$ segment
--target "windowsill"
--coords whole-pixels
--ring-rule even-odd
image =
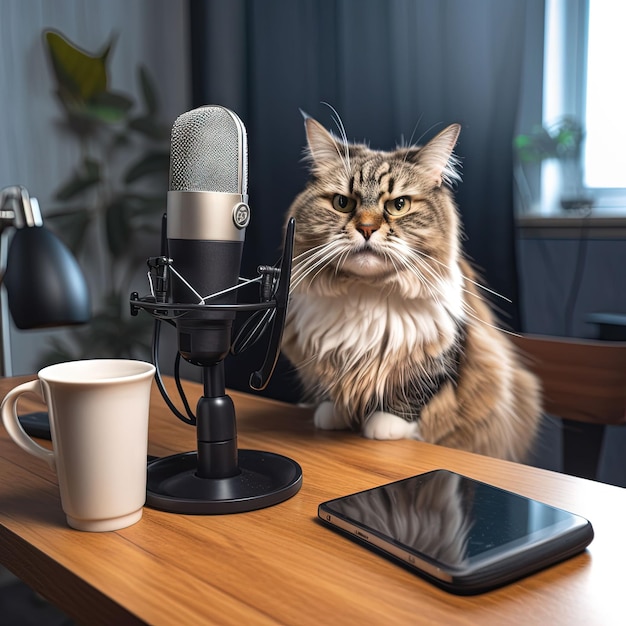
[[[613,208],[609,209],[596,208],[589,213],[582,213],[574,211],[557,211],[549,213],[532,213],[518,214],[515,219],[518,234],[524,238],[579,238],[584,232],[588,237],[599,238],[626,238],[626,209],[621,210]]]

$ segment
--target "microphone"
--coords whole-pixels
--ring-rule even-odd
[[[171,137],[170,184],[167,199],[167,255],[172,259],[169,301],[182,304],[236,304],[238,292],[234,288],[238,283],[246,227],[251,219],[247,193],[248,175],[246,130],[240,118],[233,112],[221,106],[211,105],[194,109],[179,116],[173,125]],[[182,357],[194,365],[206,366],[223,360],[229,351],[234,310],[194,311],[183,314],[176,322],[179,351]]]
[[[302,471],[298,463],[287,457],[267,451],[238,449],[235,407],[225,388],[224,359],[230,350],[232,324],[237,312],[253,313],[240,332],[239,348],[260,337],[271,323],[271,331],[264,363],[251,376],[250,385],[262,390],[271,376],[278,357],[287,309],[295,232],[295,220],[291,219],[287,225],[280,267],[258,266],[259,277],[245,282],[260,282],[260,301],[237,303],[237,289],[246,227],[250,218],[247,193],[247,140],[244,125],[235,113],[221,106],[212,105],[198,108],[179,116],[172,127],[169,190],[162,231],[161,256],[148,258],[150,295],[141,298],[136,291],[130,297],[131,315],[137,315],[142,308],[155,317],[153,352],[157,385],[167,405],[185,423],[196,426],[197,451],[177,454],[152,461],[148,466],[146,505],[174,513],[215,514],[242,512],[277,504],[294,495],[302,484]],[[160,375],[158,354],[159,328],[163,320],[177,328],[178,348],[174,373],[178,390],[187,412],[186,416],[172,403]],[[203,395],[198,399],[195,415],[191,411],[181,384],[178,367],[180,357],[202,368]]]

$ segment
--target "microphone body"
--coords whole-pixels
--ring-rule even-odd
[[[220,106],[206,106],[185,113],[175,121],[172,131],[169,191],[162,235],[161,255],[148,260],[151,295],[141,300],[136,292],[131,295],[131,313],[135,316],[142,307],[158,318],[172,322],[177,329],[179,354],[188,362],[202,367],[203,392],[193,416],[177,381],[187,412],[187,418],[170,401],[157,369],[157,385],[170,408],[187,423],[196,423],[197,451],[164,457],[148,464],[147,505],[175,513],[198,514],[232,513],[252,510],[279,503],[295,494],[302,484],[302,470],[296,462],[277,454],[254,450],[238,450],[234,403],[226,393],[223,361],[230,349],[232,324],[238,310],[270,312],[272,325],[269,348],[262,367],[253,373],[250,384],[261,390],[271,375],[278,355],[287,307],[295,226],[293,218],[288,224],[280,270],[269,268],[260,275],[266,287],[258,304],[238,304],[236,295],[246,227],[250,217],[247,201],[247,149],[245,128],[236,114]],[[156,324],[154,346],[159,341]],[[281,277],[275,285],[277,271]]]
[[[234,112],[219,106],[206,106],[187,112],[176,119],[172,131],[170,173],[170,186],[167,202],[167,251],[175,271],[171,276],[169,297],[174,304],[237,304],[236,290],[212,297],[213,295],[236,286],[238,282],[246,227],[251,216],[247,203],[247,141],[244,125]],[[235,311],[214,311],[183,311],[176,319],[179,353],[190,363],[203,366],[214,364],[224,359],[230,348],[230,337]]]

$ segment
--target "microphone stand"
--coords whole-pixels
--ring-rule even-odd
[[[196,412],[197,424],[197,438],[198,450],[197,475],[201,478],[227,478],[239,475],[235,412],[232,400],[226,393],[224,375],[224,361],[203,368],[202,374],[204,390],[204,395],[199,399]]]
[[[237,449],[235,408],[231,398],[225,393],[224,378],[224,361],[203,368],[204,395],[199,398],[197,406],[197,452],[187,452],[167,457],[151,462],[148,466],[147,505],[157,509],[176,513],[199,514],[218,514],[244,512],[277,504],[289,498],[300,490],[302,479],[302,471],[298,463],[287,457],[264,451]]]
[[[235,409],[231,398],[225,392],[224,360],[202,365],[203,395],[198,399],[196,413],[197,451],[181,453],[155,460],[148,464],[147,491],[147,506],[174,513],[197,514],[219,514],[249,511],[277,504],[295,495],[302,485],[302,470],[298,463],[288,457],[265,451],[238,449]],[[287,229],[278,285],[274,302],[264,302],[257,304],[203,305],[203,309],[224,310],[248,310],[275,308],[275,316],[267,354],[262,368],[251,375],[251,387],[261,390],[267,383],[278,358],[287,306],[295,228],[295,220],[290,220]],[[151,298],[140,298],[135,292],[131,296],[131,313],[136,315],[141,307],[157,317],[188,310],[198,310],[199,305],[168,304]]]

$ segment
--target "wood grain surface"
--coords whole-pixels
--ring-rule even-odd
[[[91,624],[317,624],[568,624],[626,624],[622,594],[626,551],[626,491],[616,487],[414,441],[375,442],[352,433],[315,431],[310,410],[246,394],[232,392],[238,419],[239,447],[271,451],[294,458],[303,468],[302,490],[286,502],[254,512],[214,516],[178,515],[145,508],[142,521],[128,528],[103,534],[74,531],[65,524],[55,475],[40,461],[24,453],[0,427],[0,562],[80,623]],[[596,536],[585,553],[503,588],[479,596],[459,597],[442,591],[407,570],[317,523],[317,504],[328,499],[436,468],[446,468],[572,511],[591,519]],[[155,386],[151,406],[149,453],[159,456],[195,449],[195,430],[170,415]],[[24,379],[0,379],[0,397]],[[184,383],[194,403],[201,391],[200,384]],[[41,407],[24,399],[20,406],[23,412]]]

